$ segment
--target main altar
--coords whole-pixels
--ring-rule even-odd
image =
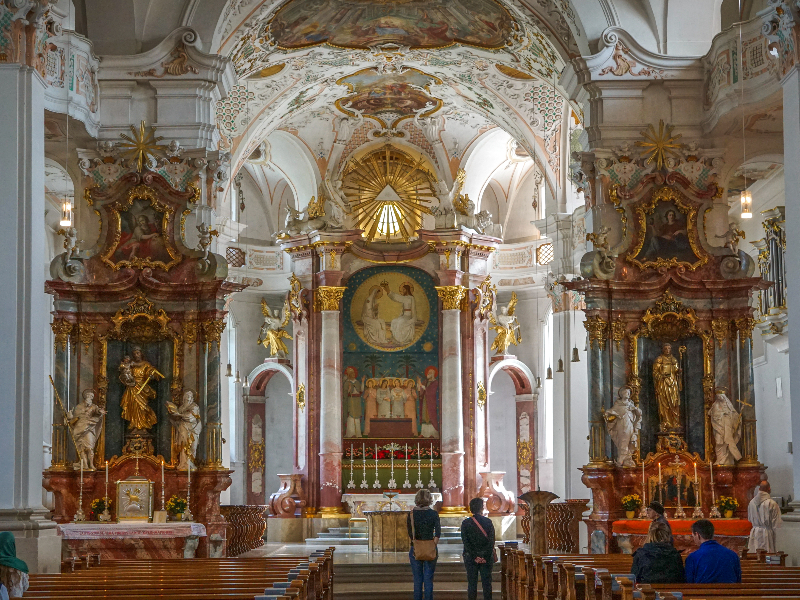
[[[43,474],[43,486],[54,495],[54,520],[62,525],[65,555],[79,548],[115,557],[192,555],[225,556],[226,521],[220,514],[220,493],[231,484],[230,471],[223,466],[220,391],[220,338],[225,326],[225,298],[244,287],[227,281],[227,260],[209,250],[215,231],[202,221],[223,174],[218,157],[187,156],[177,144],[161,147],[143,121],[126,144],[103,143],[97,152],[82,151],[81,167],[88,181],[84,201],[97,215],[101,234],[95,247],[80,249],[75,226],[64,227],[65,252],[53,259],[46,291],[54,296],[52,329],[55,335],[53,386],[53,464]],[[124,534],[129,523],[136,531],[126,537],[150,540],[129,547],[112,542]],[[159,526],[169,506],[180,506],[177,522]],[[192,538],[194,547],[186,548],[185,538]]]
[[[745,544],[747,504],[767,468],[758,461],[752,349],[753,313],[750,294],[767,286],[754,272],[754,260],[736,246],[741,232],[728,221],[728,207],[717,179],[718,160],[709,152],[675,142],[670,125],[644,132],[641,154],[627,146],[595,156],[586,191],[595,229],[587,238],[594,245],[581,261],[581,277],[561,285],[584,294],[589,355],[589,456],[581,479],[593,492],[593,510],[585,520],[595,551],[631,550],[631,536],[646,534],[643,508],[623,508],[624,498],[637,494],[644,505],[656,499],[666,507],[666,516],[679,524],[688,519],[730,517],[718,527],[730,533],[725,542],[737,549]],[[719,505],[722,498],[736,500],[728,515]]]

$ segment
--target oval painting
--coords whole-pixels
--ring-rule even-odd
[[[350,306],[352,324],[358,336],[369,346],[382,351],[398,351],[409,347],[418,341],[428,326],[430,315],[430,304],[421,286],[414,278],[402,273],[383,272],[367,279],[355,290]]]

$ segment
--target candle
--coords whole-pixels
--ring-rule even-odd
[[[659,500],[662,504],[663,502],[663,491],[662,472],[661,465],[659,462]]]
[[[105,481],[106,487],[108,486],[109,474],[108,465],[108,461],[106,461],[105,466]]]
[[[643,495],[642,502],[646,504],[647,492],[646,481],[645,472],[645,468],[644,461],[642,461],[642,489]]]
[[[431,472],[433,469],[433,446],[431,442],[430,449],[430,466]]]
[[[713,487],[714,482],[713,473],[713,461],[709,461],[710,473],[710,481]]]
[[[697,474],[696,461],[694,464],[694,479],[695,487],[697,486],[698,478]]]
[[[362,441],[362,470],[365,475],[366,464],[365,449],[365,445]]]

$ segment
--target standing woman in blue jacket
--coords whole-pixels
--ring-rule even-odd
[[[463,556],[468,582],[468,600],[477,600],[477,583],[479,575],[482,583],[483,595],[484,600],[492,600],[492,570],[495,559],[495,531],[492,521],[483,515],[484,503],[483,498],[475,498],[470,501],[469,506],[472,517],[464,520],[461,526],[461,536],[464,547]]]
[[[435,547],[441,535],[441,528],[439,515],[432,507],[433,500],[430,492],[426,489],[420,489],[415,496],[415,506],[410,512],[407,518],[407,525],[411,546],[409,553],[414,582],[414,600],[433,600],[433,579],[438,558],[438,547],[434,552],[432,560],[419,560],[415,551],[415,542],[432,541]],[[423,546],[429,546],[430,544],[417,544],[421,550]]]

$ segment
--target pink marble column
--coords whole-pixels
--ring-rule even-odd
[[[465,290],[463,286],[447,286],[437,288],[443,305],[442,318],[440,385],[441,412],[442,416],[441,435],[443,513],[462,512],[464,508],[464,425],[462,405],[462,392],[460,322],[461,316],[460,306]]]
[[[319,350],[321,359],[320,395],[320,512],[335,514],[341,512],[342,425],[340,314],[338,306],[344,288],[326,287],[315,290],[321,297],[318,305],[321,315],[321,341]],[[321,295],[319,290],[325,290]]]
[[[519,394],[515,396],[516,402],[517,430],[517,494],[521,495],[527,492],[538,489],[538,471],[536,467],[537,429],[538,417],[536,403],[538,394]]]

